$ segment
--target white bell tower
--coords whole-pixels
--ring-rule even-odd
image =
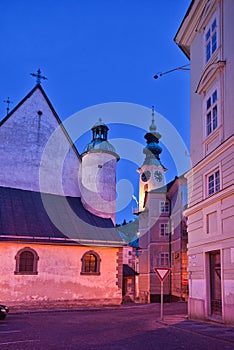
[[[119,157],[115,150],[115,149],[107,139],[109,127],[100,120],[92,127],[92,140],[85,148],[81,156],[82,160],[80,176],[80,181],[81,199],[84,207],[94,214],[106,218],[111,218],[115,225],[116,205],[116,164],[119,159]]]
[[[146,194],[150,191],[163,187],[165,184],[165,179],[164,174],[167,169],[161,163],[159,155],[162,153],[162,149],[159,145],[159,140],[162,136],[155,130],[157,129],[155,124],[154,113],[154,108],[152,105],[152,121],[148,131],[144,136],[146,140],[147,144],[143,151],[145,155],[145,159],[143,164],[138,170],[140,175],[139,188],[139,210],[140,212],[144,210],[146,198]]]

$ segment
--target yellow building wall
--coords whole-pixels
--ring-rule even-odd
[[[0,242],[0,264],[1,278],[0,282],[1,298],[1,302],[10,306],[21,305],[27,306],[36,305],[41,305],[45,306],[61,304],[83,305],[114,304],[120,304],[122,300],[122,288],[121,284],[122,276],[118,276],[118,272],[121,271],[118,262],[121,261],[122,248],[113,248],[78,246],[51,245],[41,244],[6,243]],[[35,250],[39,257],[37,275],[20,275],[14,274],[16,263],[15,257],[18,251],[24,247],[29,247]],[[100,275],[81,275],[82,259],[83,254],[90,250],[94,251],[101,257],[100,270]]]

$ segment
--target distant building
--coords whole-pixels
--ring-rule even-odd
[[[153,110],[152,117],[152,122],[149,131],[145,136],[147,144],[143,151],[145,154],[145,159],[143,165],[138,170],[140,175],[139,206],[138,212],[139,218],[139,289],[138,296],[140,302],[156,302],[160,300],[160,282],[153,268],[170,268],[170,273],[164,282],[164,296],[165,300],[179,300],[186,299],[188,294],[187,279],[187,241],[186,220],[183,214],[183,209],[187,202],[187,187],[185,177],[177,177],[167,185],[165,183],[164,173],[167,169],[161,164],[160,155],[162,149],[159,145],[159,140],[161,136],[156,130]]]
[[[22,101],[0,122],[0,236],[1,302],[10,306],[26,306],[42,305],[46,307],[57,305],[83,305],[120,304],[122,300],[123,259],[122,252],[123,242],[115,228],[116,178],[116,163],[119,157],[107,139],[108,128],[101,120],[92,127],[92,139],[80,156],[78,152],[40,84],[38,83]]]
[[[137,219],[127,223],[125,219],[121,225],[117,224],[116,226],[119,233],[126,243],[126,244],[123,248],[123,302],[133,302],[138,300],[139,292],[138,282],[139,262],[138,258],[139,254],[138,249],[139,251],[138,233],[139,223]]]
[[[233,91],[234,71],[234,43],[233,39],[234,23],[234,1],[230,0],[193,0],[185,16],[175,37],[175,41],[190,60],[191,78],[191,90],[190,94],[191,104],[190,118],[191,130],[190,129],[191,139],[190,143],[192,168],[186,176],[188,180],[188,208],[185,213],[188,218],[189,298],[189,316],[193,318],[212,319],[227,323],[234,323],[234,177],[234,111],[234,95]]]
[[[130,244],[123,248],[123,302],[130,302],[128,301],[134,302],[138,297],[138,253],[137,255],[138,250],[136,246]]]

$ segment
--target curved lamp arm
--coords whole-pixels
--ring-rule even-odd
[[[187,65],[180,66],[170,70],[164,72],[160,72],[156,73],[153,77],[155,79],[157,79],[163,75],[170,73],[177,70],[183,70],[187,71],[191,69],[187,67],[191,66],[189,65],[191,64],[185,64]]]

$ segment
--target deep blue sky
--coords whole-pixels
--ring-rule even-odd
[[[96,105],[113,102],[123,102],[140,105],[149,108],[154,105],[157,112],[164,116],[175,127],[187,146],[189,146],[189,73],[177,71],[155,80],[152,75],[160,71],[166,71],[189,62],[174,42],[173,39],[188,8],[190,0],[85,0],[44,0],[36,1],[0,0],[0,80],[0,121],[5,115],[5,106],[2,101],[9,96],[12,101],[12,108],[34,87],[35,79],[29,75],[39,68],[48,79],[42,85],[60,118],[64,120],[80,110]],[[145,142],[143,136],[145,132],[136,121],[136,128],[129,128],[120,124],[117,128],[113,127],[110,131],[110,138],[120,137],[134,139],[143,146]],[[136,196],[138,175],[135,170],[138,166],[134,163],[128,166],[123,162],[119,162],[118,179],[123,179],[130,176]],[[162,155],[162,162],[168,169],[168,182],[177,174],[170,161],[165,148]],[[130,203],[127,210],[117,214],[119,223],[124,217],[131,219],[131,207],[135,203]],[[81,153],[86,142],[86,134],[78,143],[78,149]],[[150,112],[146,125],[150,124]],[[86,123],[83,119],[78,123]],[[111,122],[119,123],[118,119]],[[87,125],[87,130],[93,125]],[[127,176],[125,171],[127,166],[128,170]],[[88,134],[88,140],[92,135]]]

